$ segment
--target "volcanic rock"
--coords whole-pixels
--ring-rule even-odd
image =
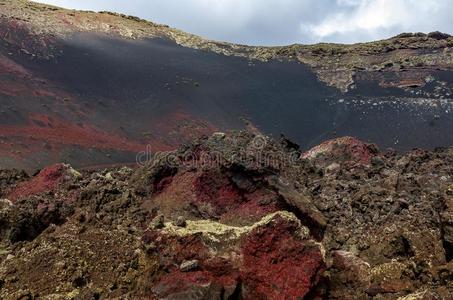
[[[178,217],[174,223],[174,225],[178,226],[179,227],[185,227],[187,224],[186,219],[184,217],[180,216],[181,217]]]
[[[187,272],[192,271],[198,268],[199,267],[199,263],[198,260],[191,260],[189,261],[184,261],[180,266],[180,270],[183,272]]]
[[[260,147],[256,147],[258,135],[248,132],[227,133],[223,139],[204,137],[166,154],[171,156],[171,166],[166,165],[165,155],[157,156],[146,164],[135,169],[117,168],[76,172],[66,165],[52,166],[27,179],[5,185],[15,201],[0,201],[0,258],[1,298],[10,299],[25,295],[29,297],[91,298],[210,299],[297,299],[301,298],[336,299],[397,299],[430,298],[449,299],[453,295],[450,228],[453,151],[449,147],[430,151],[415,150],[407,153],[387,155],[355,139],[345,138],[341,147],[323,147],[323,154],[301,158],[285,145],[260,135]],[[208,157],[216,157],[215,163],[206,163]],[[262,160],[264,154],[275,160]],[[247,149],[245,158],[238,155]]]
[[[284,212],[279,212],[269,215],[251,226],[234,227],[211,221],[189,221],[186,228],[173,227],[169,224],[162,232],[145,232],[145,243],[160,239],[160,244],[156,250],[164,269],[168,269],[170,273],[164,276],[155,289],[159,298],[192,293],[194,287],[210,286],[225,289],[239,285],[245,299],[289,297],[297,298],[306,295],[316,284],[324,267],[323,256],[320,245],[309,239],[309,232],[294,215]],[[190,261],[184,260],[178,270],[170,266],[178,260],[192,258]],[[206,290],[201,297],[206,297],[212,290]],[[189,270],[191,274],[180,274]],[[174,249],[181,249],[181,252],[174,252]],[[279,245],[285,246],[281,249]]]

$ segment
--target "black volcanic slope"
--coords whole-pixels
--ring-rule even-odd
[[[324,140],[336,136],[353,135],[367,141],[377,142],[381,147],[393,147],[403,151],[415,147],[429,148],[453,144],[453,116],[442,106],[435,107],[400,101],[382,101],[382,97],[404,97],[404,92],[394,88],[387,89],[365,82],[358,84],[358,89],[345,95],[319,81],[309,68],[300,63],[279,61],[259,62],[181,47],[171,42],[159,39],[140,41],[130,41],[86,34],[81,34],[68,41],[64,49],[64,55],[58,63],[35,66],[40,74],[84,97],[105,100],[105,113],[132,130],[143,130],[143,124],[179,109],[213,124],[219,129],[224,130],[241,126],[240,117],[246,117],[266,133],[275,134],[283,133],[301,144],[303,148],[315,145]],[[453,73],[443,72],[446,81],[452,82]],[[137,126],[129,125],[132,115]]]
[[[321,82],[312,68],[302,63],[283,59],[272,59],[266,62],[184,47],[166,38],[152,38],[133,40],[96,33],[78,33],[64,39],[57,39],[53,45],[59,54],[48,59],[38,59],[23,49],[3,40],[0,49],[0,62],[3,69],[0,73],[0,167],[38,168],[57,161],[68,162],[77,167],[134,162],[136,154],[149,144],[153,151],[172,149],[177,145],[197,135],[242,128],[246,119],[266,134],[284,134],[298,143],[305,149],[333,137],[349,135],[377,144],[382,148],[390,147],[403,151],[416,147],[431,148],[453,144],[453,130],[452,102],[449,98],[453,81],[453,71],[430,71],[435,80],[426,79],[426,84],[399,88],[386,83],[401,75],[390,72],[372,73],[358,70],[355,76],[355,88],[346,93]]]
[[[330,105],[326,98],[338,96],[338,92],[333,88],[329,88],[319,82],[314,74],[304,65],[292,62],[254,62],[241,58],[230,57],[182,47],[160,39],[156,39],[137,42],[83,34],[67,42],[64,48],[64,55],[56,64],[27,65],[32,69],[69,90],[90,99],[100,99],[105,102],[104,109],[109,116],[113,116],[127,127],[132,114],[139,125],[134,129],[143,130],[142,125],[178,109],[201,119],[206,120],[222,130],[243,126],[242,117],[248,118],[265,131],[272,133],[284,132],[305,144],[332,129],[332,121],[338,113],[336,108]]]

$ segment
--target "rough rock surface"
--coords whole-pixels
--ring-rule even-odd
[[[0,298],[9,299],[323,299],[451,299],[453,295],[453,240],[452,236],[453,148],[438,149],[432,152],[417,150],[401,155],[391,152],[381,152],[373,146],[351,138],[328,142],[304,155],[285,139],[279,142],[255,133],[238,132],[233,134],[216,134],[183,146],[176,151],[157,154],[144,165],[134,169],[123,168],[78,172],[65,165],[52,166],[31,177],[17,171],[1,171],[2,197],[0,201]]]
[[[310,239],[308,228],[302,226],[300,221],[291,213],[283,211],[268,215],[259,221],[249,226],[235,227],[212,221],[203,220],[197,221],[189,221],[187,227],[183,229],[168,224],[162,231],[145,231],[144,240],[150,254],[158,257],[167,273],[150,288],[159,298],[174,298],[187,299],[195,293],[201,298],[241,297],[245,299],[255,299],[260,298],[283,299],[304,297],[318,281],[325,267],[322,246]]]

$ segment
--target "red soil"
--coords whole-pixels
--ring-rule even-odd
[[[106,149],[113,149],[123,151],[139,152],[145,150],[145,145],[140,143],[128,140],[122,137],[104,132],[92,126],[84,124],[78,125],[67,122],[59,119],[53,118],[43,115],[31,115],[29,125],[25,126],[6,126],[0,127],[0,136],[5,137],[25,137],[34,140],[40,140],[52,144],[75,145],[87,148]],[[168,150],[171,148],[166,145],[154,143],[154,150]]]
[[[10,74],[14,74],[22,76],[22,77],[31,76],[30,72],[29,72],[23,67],[7,57],[4,56],[0,54],[0,75]]]
[[[64,164],[57,164],[52,166],[51,166],[44,169],[36,176],[31,179],[31,180],[21,183],[12,190],[9,194],[7,198],[14,202],[19,199],[42,193],[44,192],[53,191],[64,181],[67,168]]]
[[[186,112],[176,110],[168,115],[164,118],[150,123],[149,127],[154,129],[153,131],[160,134],[166,140],[173,144],[178,145],[183,142],[191,141],[204,135],[210,135],[218,130],[215,126],[208,122],[197,118],[191,114]]]

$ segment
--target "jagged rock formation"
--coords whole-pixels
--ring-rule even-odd
[[[329,141],[305,153],[299,152],[296,145],[285,138],[278,142],[259,134],[240,132],[233,134],[216,134],[185,145],[174,151],[157,154],[137,169],[124,168],[78,172],[66,165],[51,166],[31,178],[16,171],[1,171],[1,209],[0,294],[3,299],[108,299],[117,297],[159,299],[383,299],[448,299],[453,296],[452,239],[453,148],[430,151],[415,150],[401,156],[393,152],[380,152],[375,146],[350,138]]]

